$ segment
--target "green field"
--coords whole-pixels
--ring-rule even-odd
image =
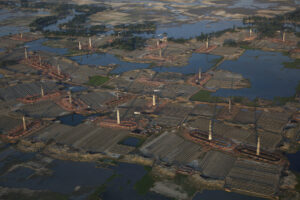
[[[88,85],[95,86],[99,86],[103,84],[109,80],[109,77],[97,76],[91,76],[93,77],[89,77]]]
[[[213,96],[212,97],[211,92],[204,90],[200,90],[200,91],[191,97],[190,100],[193,101],[209,102],[222,102],[222,98]]]

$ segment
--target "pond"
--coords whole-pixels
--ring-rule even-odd
[[[94,117],[100,116],[100,114],[85,115],[75,114],[70,114],[68,115],[62,116],[57,118],[61,123],[67,125],[72,126],[76,126],[80,124],[86,120],[86,119]]]
[[[243,96],[252,99],[259,97],[272,100],[275,97],[289,97],[295,95],[295,90],[300,80],[300,70],[294,69],[284,68],[283,62],[291,62],[292,59],[278,52],[267,52],[259,50],[247,50],[239,59],[235,60],[226,61],[222,63],[218,68],[221,69],[231,71],[237,73],[242,74],[244,78],[249,79],[251,83],[251,88],[246,88],[234,90],[235,89],[221,89],[214,93],[215,96],[222,96],[226,97],[231,96]]]
[[[139,138],[133,137],[129,137],[127,138],[126,138],[122,141],[120,142],[121,144],[133,147],[135,147],[139,146],[142,140]]]

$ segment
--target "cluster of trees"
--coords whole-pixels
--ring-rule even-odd
[[[123,24],[114,26],[114,31],[117,32],[122,32],[124,31],[128,33],[134,34],[134,33],[138,34],[143,33],[154,34],[156,31],[157,27],[155,23],[153,22],[144,22],[146,23],[138,24]]]
[[[251,26],[255,27],[257,31],[260,35],[260,37],[273,37],[277,31],[284,31],[282,30],[289,31],[294,31],[296,30],[292,27],[294,26],[289,26],[287,25],[292,25],[296,26],[300,19],[300,9],[295,10],[295,11],[281,15],[278,15],[272,18],[262,17],[257,16],[247,17],[243,19],[243,23]]]
[[[89,36],[98,34],[103,33],[107,31],[106,26],[102,25],[96,25],[88,28],[84,27],[79,27],[81,26],[70,28],[70,27],[66,29],[57,31],[48,31],[50,30],[43,31],[44,34],[48,36],[54,36],[52,35],[59,36],[85,36],[89,35]]]
[[[132,36],[130,37],[118,38],[113,41],[112,43],[108,43],[102,46],[102,48],[112,47],[113,48],[121,49],[129,51],[132,51],[136,49],[140,49],[144,47],[145,47],[146,41],[147,39],[140,37],[136,36]]]
[[[224,30],[210,33],[203,33],[203,32],[199,35],[195,37],[197,41],[205,41],[210,38],[213,37],[219,37],[223,35],[224,33],[229,32],[235,32],[236,30],[234,29],[236,29],[234,26],[233,28],[229,28]],[[193,38],[175,38],[172,37],[168,38],[168,40],[173,42],[182,44],[192,39]]]
[[[176,43],[183,44],[191,39],[192,38],[177,38],[171,37],[167,39],[169,40],[167,41],[171,41]]]
[[[88,27],[85,26],[86,20],[87,22],[89,16],[98,12],[104,11],[108,8],[100,6],[85,5],[61,4],[56,5],[52,3],[40,2],[36,2],[38,3],[26,5],[29,7],[33,7],[46,8],[54,10],[58,14],[53,16],[41,17],[32,22],[29,26],[34,30],[43,31],[47,35],[65,35],[78,36],[93,35],[105,32],[107,27],[99,25]],[[76,15],[72,20],[59,26],[60,31],[56,31],[42,30],[47,26],[56,23],[60,19],[71,13],[73,10],[80,14]]]
[[[59,16],[48,16],[44,17],[41,17],[36,19],[29,25],[33,31],[42,31],[44,27],[45,27],[52,24],[56,23],[59,18]]]

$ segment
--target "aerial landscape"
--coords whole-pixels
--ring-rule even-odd
[[[0,0],[0,199],[11,200],[165,200],[300,200],[300,0],[98,0]]]

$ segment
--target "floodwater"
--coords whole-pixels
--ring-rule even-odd
[[[241,57],[235,60],[226,61],[219,66],[219,69],[227,70],[237,73],[242,74],[244,78],[249,79],[251,84],[251,88],[235,89],[220,89],[213,95],[226,97],[231,96],[242,96],[251,99],[258,97],[272,100],[275,97],[289,97],[295,95],[295,89],[300,79],[300,70],[294,69],[284,68],[283,62],[291,62],[294,60],[278,52],[267,52],[259,50],[247,50]],[[107,53],[103,54],[95,54],[78,56],[76,56],[70,58],[80,64],[100,66],[98,65],[106,66],[112,64],[118,65],[115,69],[110,72],[113,74],[119,74],[132,70],[149,68],[150,64],[140,63],[134,63],[123,61],[116,56]],[[153,67],[152,70],[158,72],[173,72],[185,74],[192,74],[197,72],[200,68],[204,72],[214,65],[221,56],[194,53],[189,60],[188,65],[179,67]],[[26,44],[31,51],[47,51],[62,55],[67,53],[67,49],[55,48],[44,46],[41,44],[47,40],[45,39],[40,39]]]
[[[44,39],[40,39],[30,42],[26,43],[24,46],[28,47],[28,50],[31,51],[37,51],[35,52],[41,51],[54,53],[60,55],[64,55],[68,53],[68,49],[64,48],[55,48],[43,45],[43,43],[47,41],[47,39],[43,38]]]
[[[24,32],[28,32],[30,31],[29,27],[24,26],[20,25],[6,25],[11,23],[9,22],[15,20],[13,19],[27,18],[31,20],[31,18],[29,17],[36,16],[43,16],[51,14],[49,12],[42,9],[40,9],[36,12],[28,12],[22,11],[15,9],[10,10],[6,9],[0,9],[0,21],[2,24],[6,24],[3,26],[0,26],[1,27],[0,36],[1,37],[12,34],[16,34]]]
[[[62,19],[56,20],[58,21],[54,24],[52,24],[44,28],[44,31],[59,31],[60,29],[59,25],[66,23],[70,21],[74,18],[76,14],[79,14],[74,10],[73,9],[72,14],[69,15]]]
[[[261,198],[248,196],[240,194],[230,192],[220,191],[210,190],[206,190],[201,193],[197,193],[193,200],[265,200]]]
[[[247,50],[238,60],[226,61],[219,66],[219,70],[220,69],[231,71],[237,73],[242,74],[244,78],[249,79],[251,83],[251,88],[246,88],[234,90],[235,89],[220,89],[213,95],[226,97],[231,96],[243,96],[252,99],[259,97],[272,100],[275,97],[289,97],[295,95],[295,90],[300,80],[300,70],[294,69],[284,68],[283,63],[293,61],[292,59],[278,52],[267,52],[259,50]]]
[[[0,9],[0,21],[2,21],[14,18],[19,18],[33,16],[47,15],[51,14],[47,11],[43,9],[39,9],[37,12],[27,11],[22,11],[15,9],[7,10],[9,9]]]
[[[229,19],[225,20],[213,21],[207,20],[203,20],[195,23],[189,24],[183,24],[178,26],[162,27],[158,27],[157,32],[156,30],[156,35],[167,33],[168,37],[179,38],[189,38],[201,35],[201,33],[205,33],[204,34],[216,32],[235,27],[240,27],[244,26],[242,21],[240,20],[232,20]]]
[[[118,65],[111,73],[115,74],[119,74],[124,72],[133,70],[137,69],[141,69],[148,68],[149,66],[149,64],[132,63],[123,61],[111,54],[92,54],[90,55],[86,55],[71,57],[71,59],[79,63],[80,64],[89,65],[93,65],[100,66],[98,65],[106,66],[112,64],[114,64]]]
[[[151,69],[157,72],[172,72],[186,74],[193,74],[198,72],[200,67],[202,72],[205,72],[215,64],[220,57],[220,56],[205,54],[193,53],[189,61],[188,65],[184,66],[176,67],[155,67]]]
[[[115,56],[110,54],[93,54],[91,55],[87,55],[71,57],[71,59],[81,64],[90,65],[103,65],[105,66],[111,64],[115,64],[118,66],[110,73],[117,74],[121,74],[121,73],[137,69],[144,69],[149,67],[149,64],[145,64],[137,63],[126,62],[121,60]],[[191,57],[188,65],[179,67],[156,67],[150,68],[154,71],[159,72],[173,72],[185,74],[190,74],[197,73],[200,67],[203,72],[205,72],[217,62],[215,61],[221,57],[219,56],[211,55],[194,53]]]
[[[18,26],[1,26],[0,37],[2,37],[8,35],[12,35],[20,33],[29,32],[29,28],[28,27]]]
[[[85,193],[89,194],[98,187],[105,183],[107,188],[103,194],[103,199],[111,200],[118,199],[130,199],[134,200],[145,199],[151,199],[166,200],[169,199],[157,194],[149,192],[143,196],[138,194],[134,187],[135,183],[143,177],[147,173],[143,166],[134,164],[120,163],[115,166],[104,168],[92,162],[74,162],[70,161],[54,160],[44,166],[53,173],[49,175],[36,175],[34,170],[26,167],[19,167],[7,173],[3,173],[4,168],[9,165],[12,166],[16,161],[17,163],[33,161],[36,159],[36,154],[22,153],[10,148],[0,152],[0,171],[2,172],[0,176],[0,186],[19,188],[27,188],[35,190],[48,190],[65,194],[71,195],[75,188],[79,186],[85,189],[80,193],[81,197]],[[114,174],[114,178],[110,181],[107,181]]]
[[[287,157],[290,162],[290,170],[298,172],[300,172],[300,151],[296,152],[298,153],[292,154],[287,154]]]
[[[240,0],[238,1],[231,6],[228,7],[231,8],[239,8],[256,9],[267,9],[269,8],[278,6],[278,4],[273,2],[259,2],[255,0]]]
[[[176,24],[159,25],[156,30],[155,34],[149,34],[145,33],[141,34],[134,34],[134,35],[147,38],[158,37],[156,36],[161,37],[162,35],[166,33],[168,37],[171,37],[176,39],[180,38],[184,38],[186,39],[195,37],[201,35],[201,33],[206,34],[212,34],[216,32],[235,27],[242,27],[244,26],[242,20],[237,20],[228,19],[224,20],[220,20],[216,21],[208,20],[204,20],[194,23],[181,23],[183,24],[174,23]]]

